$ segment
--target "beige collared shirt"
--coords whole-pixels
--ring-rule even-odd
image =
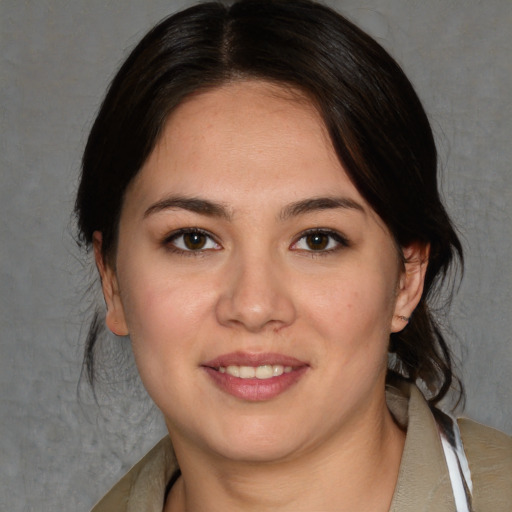
[[[436,422],[421,392],[413,385],[401,384],[400,388],[388,387],[386,393],[388,407],[398,423],[408,430],[396,487],[389,512],[456,512],[449,474]],[[500,432],[463,418],[459,424],[473,482],[473,492],[472,507],[474,512],[512,512],[512,438]],[[170,439],[166,436],[118,482],[94,508],[92,512],[162,512],[167,484],[179,469],[173,451]]]

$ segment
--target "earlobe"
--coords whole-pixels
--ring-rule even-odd
[[[415,242],[402,249],[404,258],[404,267],[399,280],[394,314],[391,326],[391,332],[398,332],[405,328],[414,310],[418,304],[422,296],[430,248],[429,244],[423,244],[419,242]]]
[[[124,336],[128,335],[128,330],[125,319],[123,306],[120,297],[117,276],[113,268],[104,258],[102,251],[102,233],[96,230],[93,234],[93,248],[96,265],[100,276],[102,288],[107,310],[106,315],[106,325],[113,334],[120,336]]]

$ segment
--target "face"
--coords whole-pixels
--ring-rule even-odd
[[[232,459],[257,460],[285,459],[337,438],[340,433],[364,429],[385,414],[384,391],[389,333],[405,327],[398,315],[409,316],[421,292],[421,280],[408,277],[388,229],[354,187],[336,157],[319,115],[303,96],[266,83],[245,80],[193,96],[174,111],[149,159],[127,190],[121,214],[115,268],[105,267],[98,257],[108,309],[107,323],[116,334],[130,334],[139,373],[150,395],[162,411],[175,445],[188,445]],[[101,235],[96,233],[96,253],[100,254]]]

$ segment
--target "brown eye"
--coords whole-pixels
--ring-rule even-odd
[[[204,248],[208,239],[206,235],[202,233],[196,232],[188,233],[183,235],[183,242],[186,248],[192,251],[199,250]]]
[[[350,243],[347,238],[340,233],[332,230],[313,229],[304,233],[291,247],[292,250],[304,251],[306,252],[323,254],[327,255],[345,247],[349,247]]]
[[[194,253],[192,252],[200,253],[209,250],[218,250],[222,247],[215,241],[211,235],[206,232],[194,229],[186,229],[179,230],[170,236],[165,241],[165,245],[172,247],[183,253]]]
[[[323,233],[313,233],[315,234],[310,234],[306,236],[305,241],[309,249],[313,251],[321,251],[326,249],[329,244],[330,238],[327,234]]]

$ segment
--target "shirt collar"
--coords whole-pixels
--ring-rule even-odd
[[[435,510],[436,512],[453,511],[455,507],[450,479],[436,422],[430,409],[424,397],[416,386],[406,383],[401,383],[396,387],[388,388],[386,394],[388,406],[398,424],[407,429],[406,439],[401,461],[397,483],[389,512],[402,512],[412,510],[418,512]]]
[[[401,461],[397,483],[389,512],[404,512],[413,510],[419,512],[434,510],[438,512],[453,511],[455,507],[449,475],[436,423],[428,404],[416,386],[402,381],[386,388],[387,404],[396,422],[407,431],[406,439]],[[127,501],[126,512],[161,512],[168,482],[174,477],[179,470],[169,437],[165,437],[126,475],[132,482]]]

